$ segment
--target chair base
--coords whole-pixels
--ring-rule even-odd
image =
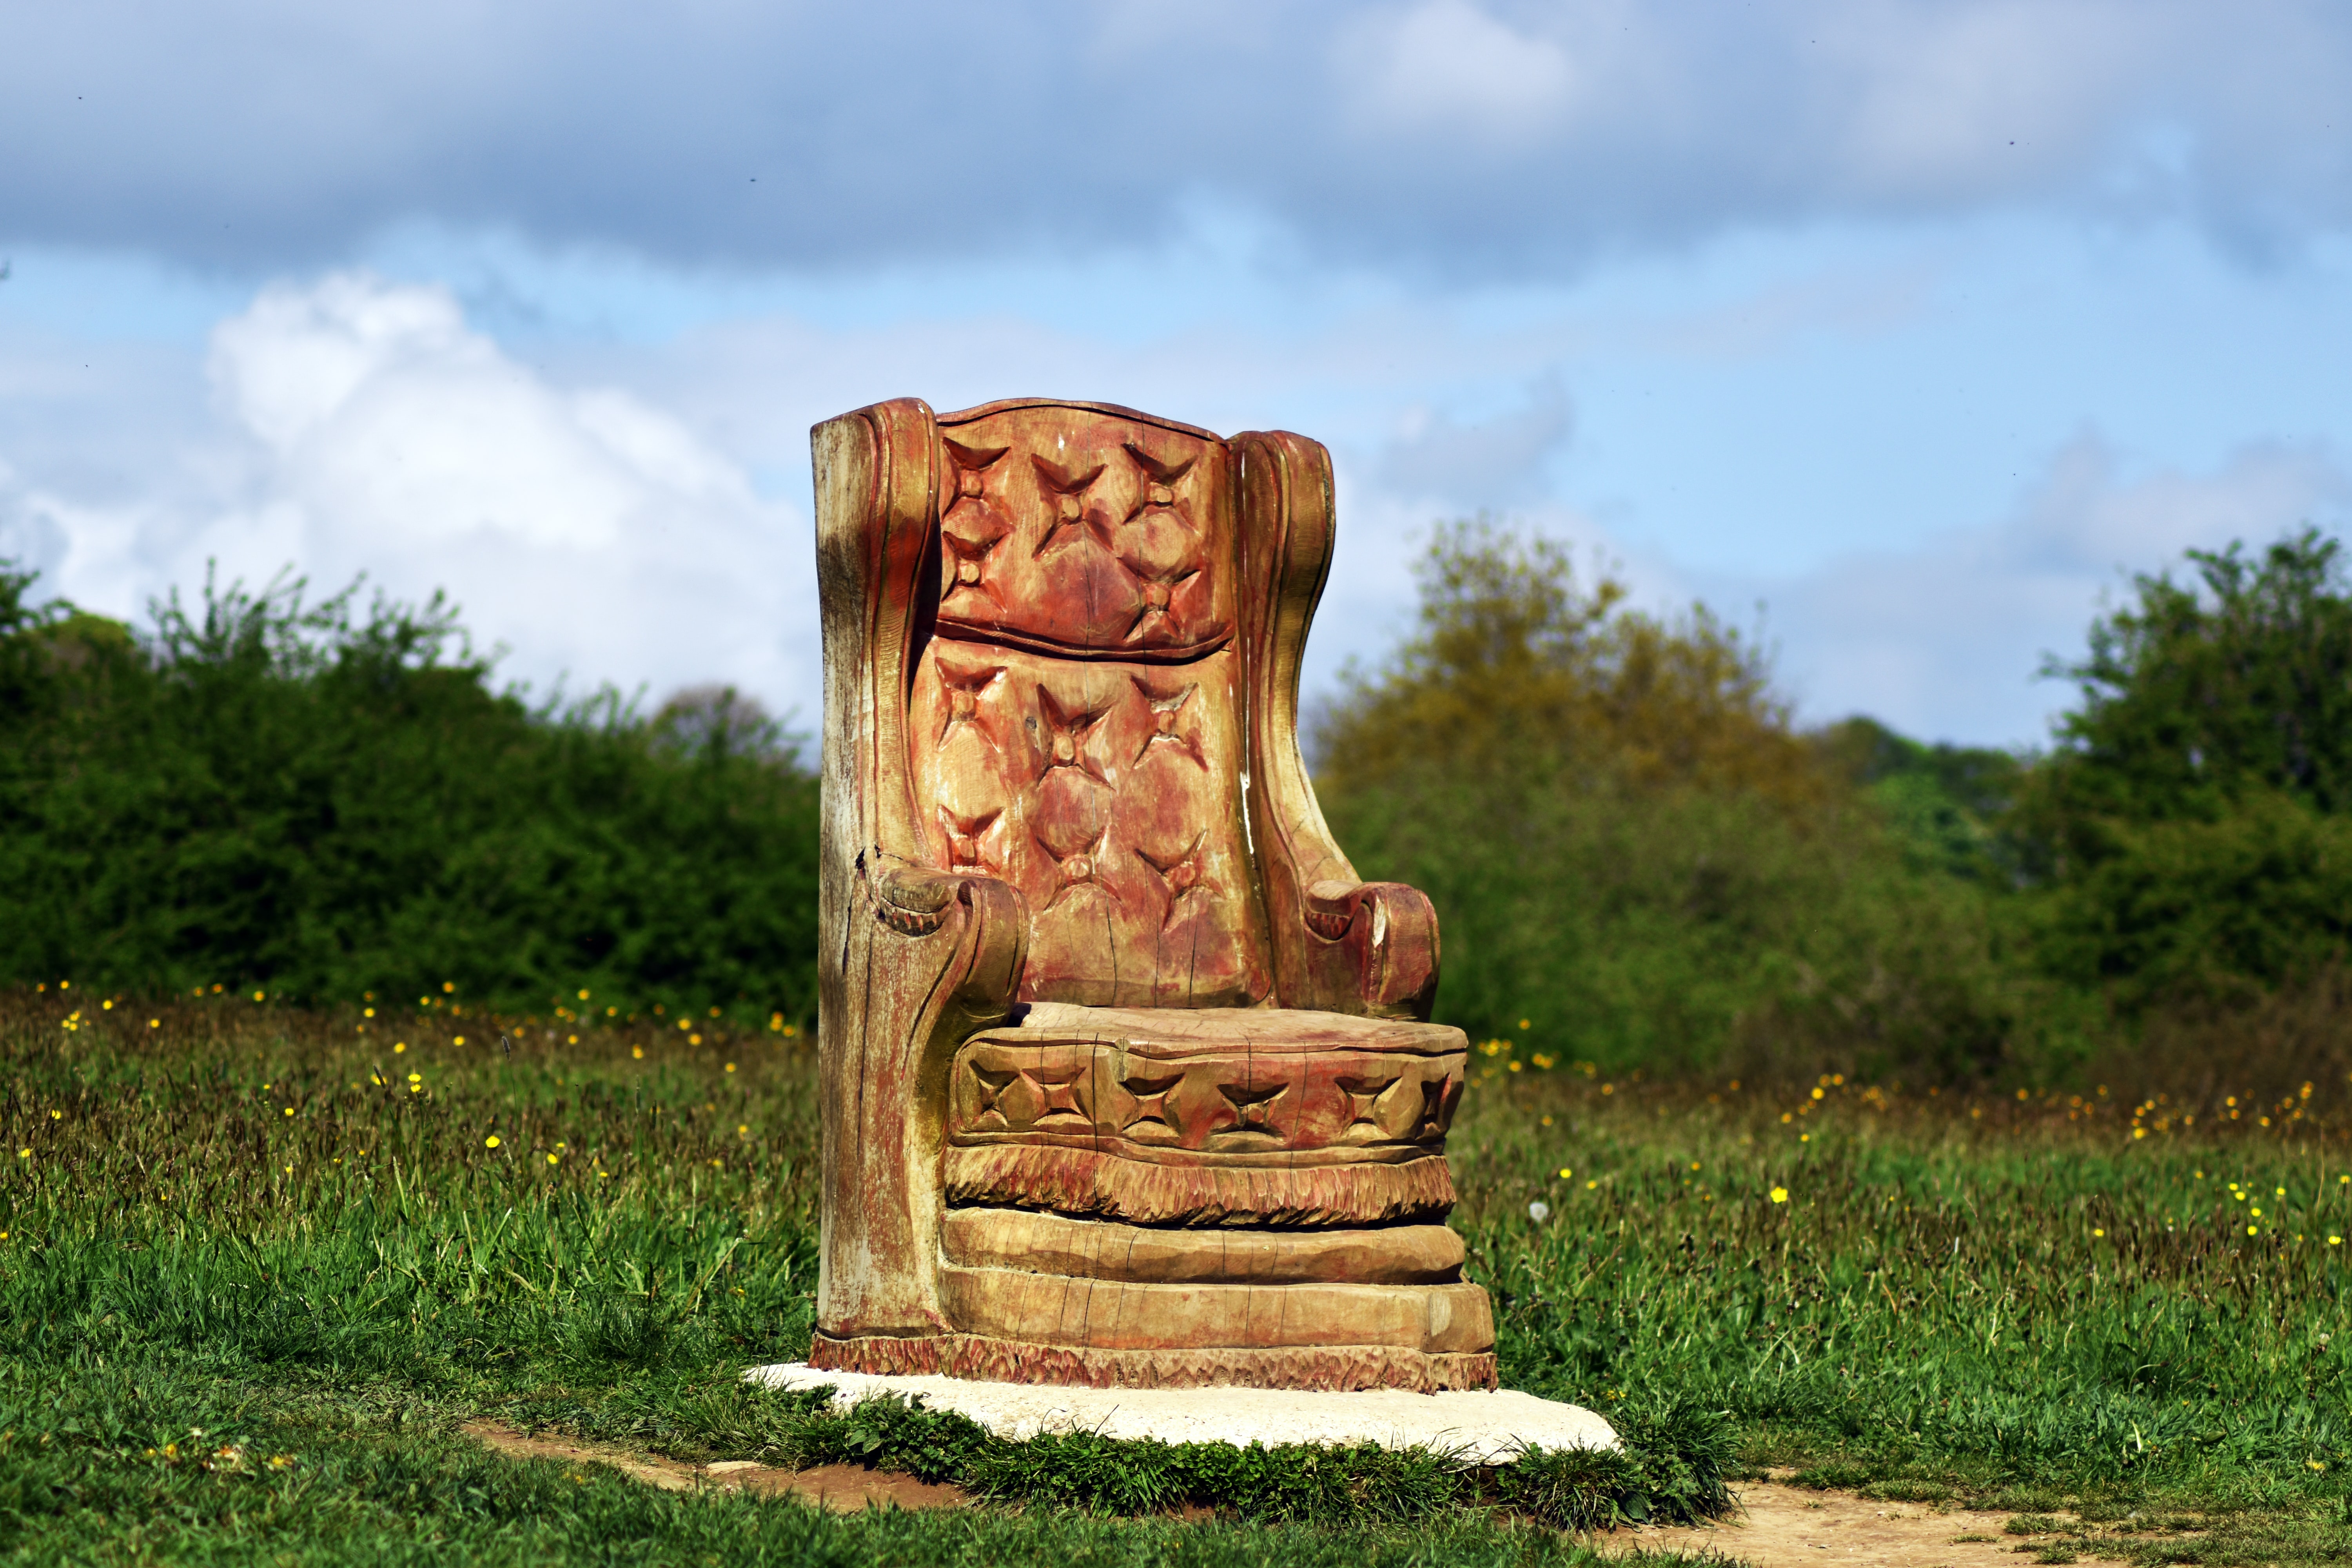
[[[1389,1388],[1421,1393],[1496,1388],[1496,1362],[1493,1352],[1431,1352],[1381,1346],[1113,1350],[1027,1343],[971,1334],[836,1339],[819,1332],[812,1344],[808,1363],[816,1369],[888,1375],[933,1374],[978,1381],[1107,1387],[1177,1387],[1227,1386],[1344,1392]]]

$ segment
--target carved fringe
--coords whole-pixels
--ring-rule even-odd
[[[808,1362],[812,1368],[886,1375],[933,1374],[983,1381],[1097,1387],[1173,1387],[1231,1386],[1344,1392],[1375,1389],[1431,1393],[1448,1390],[1490,1390],[1497,1386],[1496,1360],[1492,1352],[1433,1353],[1384,1347],[1167,1350],[1097,1350],[1031,1344],[960,1333],[911,1339],[875,1336],[836,1340],[820,1333],[814,1340]]]
[[[1114,1217],[1145,1225],[1230,1226],[1354,1226],[1443,1221],[1456,1199],[1449,1167],[1442,1154],[1396,1163],[1265,1167],[1157,1164],[1081,1149],[1000,1144],[948,1149],[945,1161],[945,1200],[950,1205],[1003,1205],[1083,1216]]]

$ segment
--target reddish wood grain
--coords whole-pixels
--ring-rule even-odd
[[[941,1227],[946,1262],[966,1268],[1018,1270],[1055,1277],[1153,1283],[1295,1283],[1442,1284],[1458,1282],[1465,1254],[1460,1237],[1441,1224],[1400,1225],[1361,1228],[1184,1228],[1133,1226],[1032,1210],[967,1206],[950,1208]]]
[[[1270,1350],[1227,1347],[1174,1350],[1124,1351],[1011,1342],[966,1333],[915,1338],[876,1336],[838,1339],[821,1333],[813,1342],[809,1363],[819,1369],[885,1374],[935,1374],[995,1381],[1101,1387],[1216,1387],[1294,1388],[1335,1391],[1397,1389],[1421,1393],[1497,1387],[1496,1359],[1492,1352],[1432,1353],[1394,1347],[1286,1347]]]
[[[818,1295],[823,1354],[1080,1381],[1202,1381],[1213,1370],[1312,1386],[1479,1386],[1493,1381],[1485,1295],[1450,1274],[1429,1234],[1454,1200],[1443,1139],[1462,1089],[1465,1041],[1426,1023],[1439,972],[1435,912],[1415,889],[1360,880],[1325,826],[1297,747],[1297,668],[1333,543],[1328,455],[1288,433],[1215,434],[1112,405],[1022,398],[943,416],[905,399],[832,419],[814,431],[826,673],[820,1015],[825,1205]],[[1104,1263],[1134,1223],[1212,1228],[1220,1245],[1154,1240],[1143,1263]]]

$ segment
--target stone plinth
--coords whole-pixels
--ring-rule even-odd
[[[1093,1388],[974,1381],[931,1375],[879,1376],[813,1369],[803,1363],[756,1367],[744,1373],[746,1381],[785,1391],[833,1386],[836,1409],[878,1395],[920,1396],[927,1408],[962,1414],[997,1436],[1017,1440],[1049,1433],[1088,1431],[1117,1439],[1155,1439],[1162,1442],[1348,1446],[1370,1442],[1390,1448],[1418,1447],[1446,1454],[1466,1464],[1507,1464],[1528,1449],[1615,1448],[1618,1437],[1604,1418],[1588,1410],[1513,1391],[1466,1391],[1419,1394],[1386,1389],[1336,1393],[1228,1387],[1160,1388]]]

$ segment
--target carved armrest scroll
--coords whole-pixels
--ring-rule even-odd
[[[902,936],[932,937],[956,921],[968,918],[980,929],[982,952],[968,978],[969,1000],[987,1024],[1002,1018],[1010,1008],[1018,982],[1028,922],[1025,900],[1016,889],[995,878],[976,873],[942,871],[920,866],[897,866],[871,879],[876,920]]]
[[[876,914],[886,925],[906,936],[928,936],[939,931],[946,921],[948,909],[962,890],[956,879],[914,868],[897,868],[875,879]]]
[[[1403,883],[1365,883],[1327,879],[1313,883],[1307,889],[1301,914],[1310,934],[1307,963],[1324,989],[1351,991],[1358,1005],[1346,1009],[1377,1016],[1427,1018],[1433,1004],[1439,971],[1439,938],[1433,906],[1424,893]]]

